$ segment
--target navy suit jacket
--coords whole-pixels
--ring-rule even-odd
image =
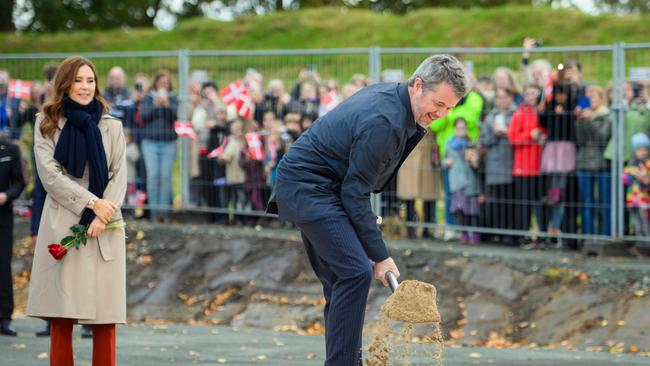
[[[368,257],[374,261],[385,260],[389,254],[371,208],[370,199],[371,192],[378,193],[384,189],[409,154],[426,133],[425,129],[416,124],[411,108],[407,84],[379,83],[364,88],[319,119],[304,133],[298,138],[279,163],[277,169],[277,180],[268,207],[268,212],[279,214],[282,219],[298,223],[312,222],[334,215],[345,214],[353,225]]]
[[[13,201],[19,198],[25,186],[22,170],[21,157],[19,147],[4,137],[0,135],[0,192],[4,192],[7,196],[7,200],[5,204],[0,207],[0,226],[4,226],[13,225]]]

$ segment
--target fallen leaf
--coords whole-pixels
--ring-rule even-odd
[[[307,354],[306,358],[309,360],[313,360],[317,358],[317,354],[313,352],[309,352],[311,353]]]
[[[22,343],[13,343],[12,346],[13,347],[17,349],[25,349],[26,347],[26,345]]]
[[[261,355],[256,356],[256,359],[259,360],[263,360],[267,359],[267,356],[263,354]]]
[[[47,352],[41,352],[43,353],[39,353],[37,356],[38,359],[47,359],[49,356]]]
[[[218,358],[217,361],[219,363],[224,364],[226,363],[226,359],[224,358]]]
[[[469,357],[474,358],[480,358],[481,356],[481,354],[477,352],[472,352],[474,353],[470,353],[469,356]]]

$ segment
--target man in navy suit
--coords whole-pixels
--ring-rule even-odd
[[[9,136],[4,131],[0,131],[0,335],[17,336],[16,332],[11,326],[12,315],[14,308],[12,275],[11,268],[12,257],[14,216],[13,211],[13,202],[19,197],[25,186],[22,170],[21,160],[19,147],[10,141]]]
[[[399,272],[383,240],[370,204],[370,193],[382,191],[411,151],[423,137],[430,122],[446,115],[469,90],[469,84],[462,64],[451,55],[435,55],[424,60],[406,84],[390,83],[379,83],[364,88],[318,120],[296,141],[280,162],[277,169],[277,181],[268,208],[269,212],[278,213],[283,220],[294,222],[301,231],[303,243],[313,269],[322,284],[326,303],[324,314],[326,330],[326,366],[356,366],[361,364],[362,332],[366,302],[372,278],[378,279],[386,286],[385,274],[389,271],[399,278]]]

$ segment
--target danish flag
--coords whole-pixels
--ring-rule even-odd
[[[252,112],[252,103],[248,95],[248,90],[243,82],[239,80],[236,80],[220,91],[220,94],[225,104],[229,106],[234,105],[240,116],[245,119],[250,119]]]
[[[338,96],[335,91],[330,91],[329,93],[324,96],[321,100],[321,104],[325,107],[327,111],[331,111],[332,110],[339,104],[339,100]]]
[[[251,160],[259,161],[263,161],[265,156],[264,151],[263,145],[259,134],[255,132],[250,132],[245,135],[248,147],[247,147],[249,155]]]
[[[553,95],[553,81],[550,75],[545,86],[543,90],[544,98],[545,98],[545,102],[549,103],[552,99]]]
[[[28,81],[14,79],[10,81],[8,95],[11,98],[26,100],[30,100],[31,98],[30,93],[32,85],[32,82]]]
[[[225,136],[223,142],[220,146],[213,150],[208,154],[207,153],[207,158],[219,158],[223,153],[228,142],[228,138],[226,137]]]
[[[194,130],[193,130],[191,122],[187,121],[178,121],[174,122],[174,127],[176,134],[180,137],[188,137],[194,140],[198,137],[197,136]]]

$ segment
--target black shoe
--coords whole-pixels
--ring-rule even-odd
[[[0,334],[2,335],[13,336],[17,336],[17,332],[11,327],[11,320],[7,320],[5,319],[1,321],[0,322]]]
[[[84,338],[92,338],[93,334],[92,331],[92,327],[89,325],[82,325],[82,333],[81,337]]]
[[[35,335],[38,337],[49,337],[50,335],[50,324],[48,321],[45,326],[42,330],[36,332]]]

